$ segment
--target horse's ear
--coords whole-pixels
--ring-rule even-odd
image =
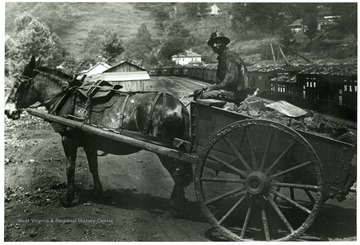
[[[29,64],[29,68],[32,67],[30,68],[34,68],[36,63],[35,57],[33,56],[32,56],[30,61]]]
[[[36,60],[35,65],[35,67],[39,67],[41,62],[41,57],[40,57]]]
[[[36,57],[32,56],[29,63],[24,67],[23,75],[27,76],[31,76],[32,73],[35,67],[35,58]]]

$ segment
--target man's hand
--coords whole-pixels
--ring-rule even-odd
[[[199,89],[195,90],[193,94],[194,100],[196,100],[200,95],[201,97],[201,94],[207,90],[207,87],[206,87]]]

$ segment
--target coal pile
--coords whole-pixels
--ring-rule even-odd
[[[243,115],[253,117],[251,118],[258,119],[271,120],[287,126],[293,129],[309,132],[318,135],[334,139],[353,144],[356,144],[357,135],[355,129],[350,128],[340,121],[333,121],[323,115],[310,110],[305,110],[307,114],[300,117],[290,117],[270,108],[266,107],[267,103],[261,98],[257,96],[250,96],[237,106],[232,103],[225,104],[224,109],[231,111],[234,111]]]

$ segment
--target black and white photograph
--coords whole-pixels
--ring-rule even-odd
[[[113,1],[109,2],[63,1],[54,2],[6,1],[4,5],[4,35],[3,123],[4,127],[3,220],[3,242],[181,242],[258,241],[357,242],[357,67],[358,1],[353,1],[273,1],[200,1],[196,2],[174,1]]]

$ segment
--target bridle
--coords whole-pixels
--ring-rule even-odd
[[[23,75],[16,74],[12,76],[15,77],[18,82],[14,83],[14,87],[18,89],[21,85],[28,86],[27,84],[31,82],[33,79],[33,78]],[[14,94],[10,94],[8,98],[8,100],[14,103],[16,103],[16,102],[18,98],[18,94],[16,91]]]
[[[15,74],[13,77],[14,77],[20,82],[17,84],[13,86],[17,88],[17,90],[21,87],[19,86],[23,86],[26,87],[31,86],[31,87],[32,92],[36,95],[34,96],[38,97],[38,93],[35,88],[34,84],[32,82],[34,78],[35,77],[31,77],[24,75]],[[18,100],[19,95],[18,91],[17,91],[16,92],[8,97],[8,100],[16,104]],[[35,106],[29,106],[32,108],[36,108],[38,107],[47,105],[52,99],[48,99],[50,100],[45,101],[42,103],[38,104]],[[23,109],[21,108],[17,109],[19,110]]]

